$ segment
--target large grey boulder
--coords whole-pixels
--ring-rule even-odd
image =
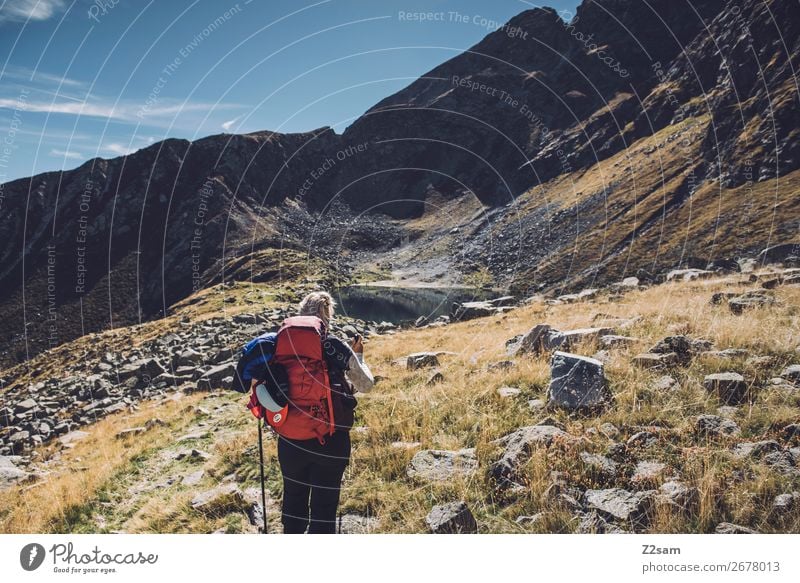
[[[475,519],[467,505],[464,501],[458,501],[434,506],[426,518],[426,523],[433,534],[456,534],[477,533],[477,524]]]
[[[743,376],[734,372],[725,372],[708,375],[704,378],[703,387],[710,393],[714,394],[724,403],[730,405],[742,404],[746,399],[748,391],[748,386]]]
[[[409,477],[427,481],[438,482],[448,481],[458,477],[470,476],[477,471],[478,465],[474,447],[455,451],[439,450],[423,450],[416,453],[411,460],[407,468],[407,473]]]
[[[524,426],[494,442],[506,448],[497,462],[491,465],[490,473],[499,485],[504,486],[513,484],[520,466],[525,463],[535,447],[549,447],[558,441],[565,443],[572,443],[576,439],[560,428],[550,425]]]
[[[598,360],[579,355],[556,351],[551,358],[551,379],[548,389],[548,405],[572,411],[583,410],[596,410],[604,407],[611,403],[612,399],[604,374],[604,364]]]
[[[654,500],[653,493],[648,491],[644,492],[632,492],[619,488],[612,488],[608,489],[590,490],[585,491],[584,498],[586,505],[609,519],[629,524],[635,527],[645,526],[649,522]]]

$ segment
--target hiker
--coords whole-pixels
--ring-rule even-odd
[[[363,341],[357,333],[349,343],[327,334],[336,303],[327,292],[312,292],[299,303],[298,316],[287,318],[278,332],[263,335],[251,342],[243,351],[251,356],[242,358],[237,377],[252,378],[252,393],[249,407],[257,417],[265,419],[278,435],[278,458],[283,480],[282,521],[285,533],[334,533],[342,478],[350,457],[351,449],[350,434],[356,402],[353,393],[367,393],[374,384],[373,376],[363,359]],[[248,363],[269,363],[252,374],[247,372]]]

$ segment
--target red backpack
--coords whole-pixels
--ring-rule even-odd
[[[296,316],[285,319],[277,334],[275,350],[272,360],[285,368],[288,379],[288,405],[279,415],[268,414],[264,415],[270,426],[280,435],[288,439],[303,440],[315,438],[324,444],[326,435],[333,435],[335,428],[334,409],[328,368],[323,355],[323,342],[326,335],[325,326],[321,319],[314,316]]]

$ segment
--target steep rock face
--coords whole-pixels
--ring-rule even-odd
[[[235,258],[237,247],[267,244],[272,238],[277,246],[282,235],[271,226],[271,210],[293,195],[312,172],[320,166],[339,139],[328,128],[305,134],[283,135],[266,132],[239,136],[214,136],[193,142],[169,139],[133,154],[111,160],[93,159],[73,171],[48,173],[8,183],[4,189],[8,211],[0,220],[0,237],[6,243],[0,251],[0,307],[5,317],[4,342],[12,345],[3,360],[17,360],[90,331],[160,315],[168,306],[219,277],[217,272],[224,249]]]
[[[422,212],[426,192],[435,191],[453,196],[472,191],[484,204],[504,204],[512,201],[520,192],[560,174],[572,172],[626,148],[625,127],[641,110],[635,95],[645,96],[659,80],[652,62],[661,61],[666,67],[704,27],[703,19],[717,12],[725,4],[720,0],[693,1],[693,13],[667,0],[645,3],[613,0],[584,3],[570,22],[550,8],[533,9],[520,14],[472,48],[430,71],[410,86],[377,104],[343,134],[346,140],[375,142],[358,168],[377,173],[368,179],[370,200],[360,199],[356,188],[346,198],[355,205],[384,203],[388,211],[402,216]]]
[[[545,8],[525,11],[467,51],[452,58],[369,110],[339,137],[327,128],[303,134],[256,134],[210,137],[192,142],[170,139],[124,158],[90,161],[73,171],[48,173],[4,185],[6,212],[0,219],[0,305],[7,322],[0,340],[0,361],[14,361],[92,330],[158,316],[169,305],[222,276],[251,277],[271,248],[314,249],[322,258],[345,263],[341,249],[381,251],[406,245],[421,250],[411,260],[462,257],[461,272],[488,270],[496,282],[526,289],[619,280],[639,269],[651,272],[714,259],[717,252],[735,258],[796,237],[797,176],[784,176],[798,168],[798,89],[793,72],[800,70],[800,10],[795,0],[695,0],[683,4],[668,0],[584,0],[574,17]],[[429,220],[426,227],[380,217],[410,218],[439,208],[453,224]],[[358,216],[360,232],[348,232],[352,210],[369,212]],[[278,272],[270,266],[257,274],[258,281],[267,281]],[[777,175],[784,181],[767,194],[765,181]]]

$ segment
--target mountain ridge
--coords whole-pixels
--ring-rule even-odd
[[[307,262],[307,274],[336,286],[375,269],[425,274],[419,277],[487,278],[492,284],[522,293],[540,289],[568,289],[621,278],[643,269],[653,277],[710,250],[752,256],[769,244],[796,239],[792,220],[800,214],[792,173],[800,164],[797,135],[798,98],[793,73],[800,65],[800,14],[790,0],[732,2],[697,0],[686,10],[669,1],[585,0],[569,22],[552,9],[525,10],[465,52],[453,57],[371,108],[338,135],[329,126],[298,133],[217,134],[192,141],[170,138],[127,156],[88,161],[72,171],[46,173],[4,184],[8,213],[0,219],[0,236],[9,243],[0,252],[0,306],[9,324],[0,342],[2,362],[19,362],[51,345],[51,326],[56,323],[55,345],[92,330],[160,317],[181,298],[226,278],[281,279]],[[773,203],[781,209],[766,237],[752,228],[767,219],[766,198],[749,201],[750,221],[737,218],[732,198],[744,192],[766,197],[765,180],[775,180]],[[703,232],[708,224],[725,233],[708,248],[681,243],[685,230]]]

